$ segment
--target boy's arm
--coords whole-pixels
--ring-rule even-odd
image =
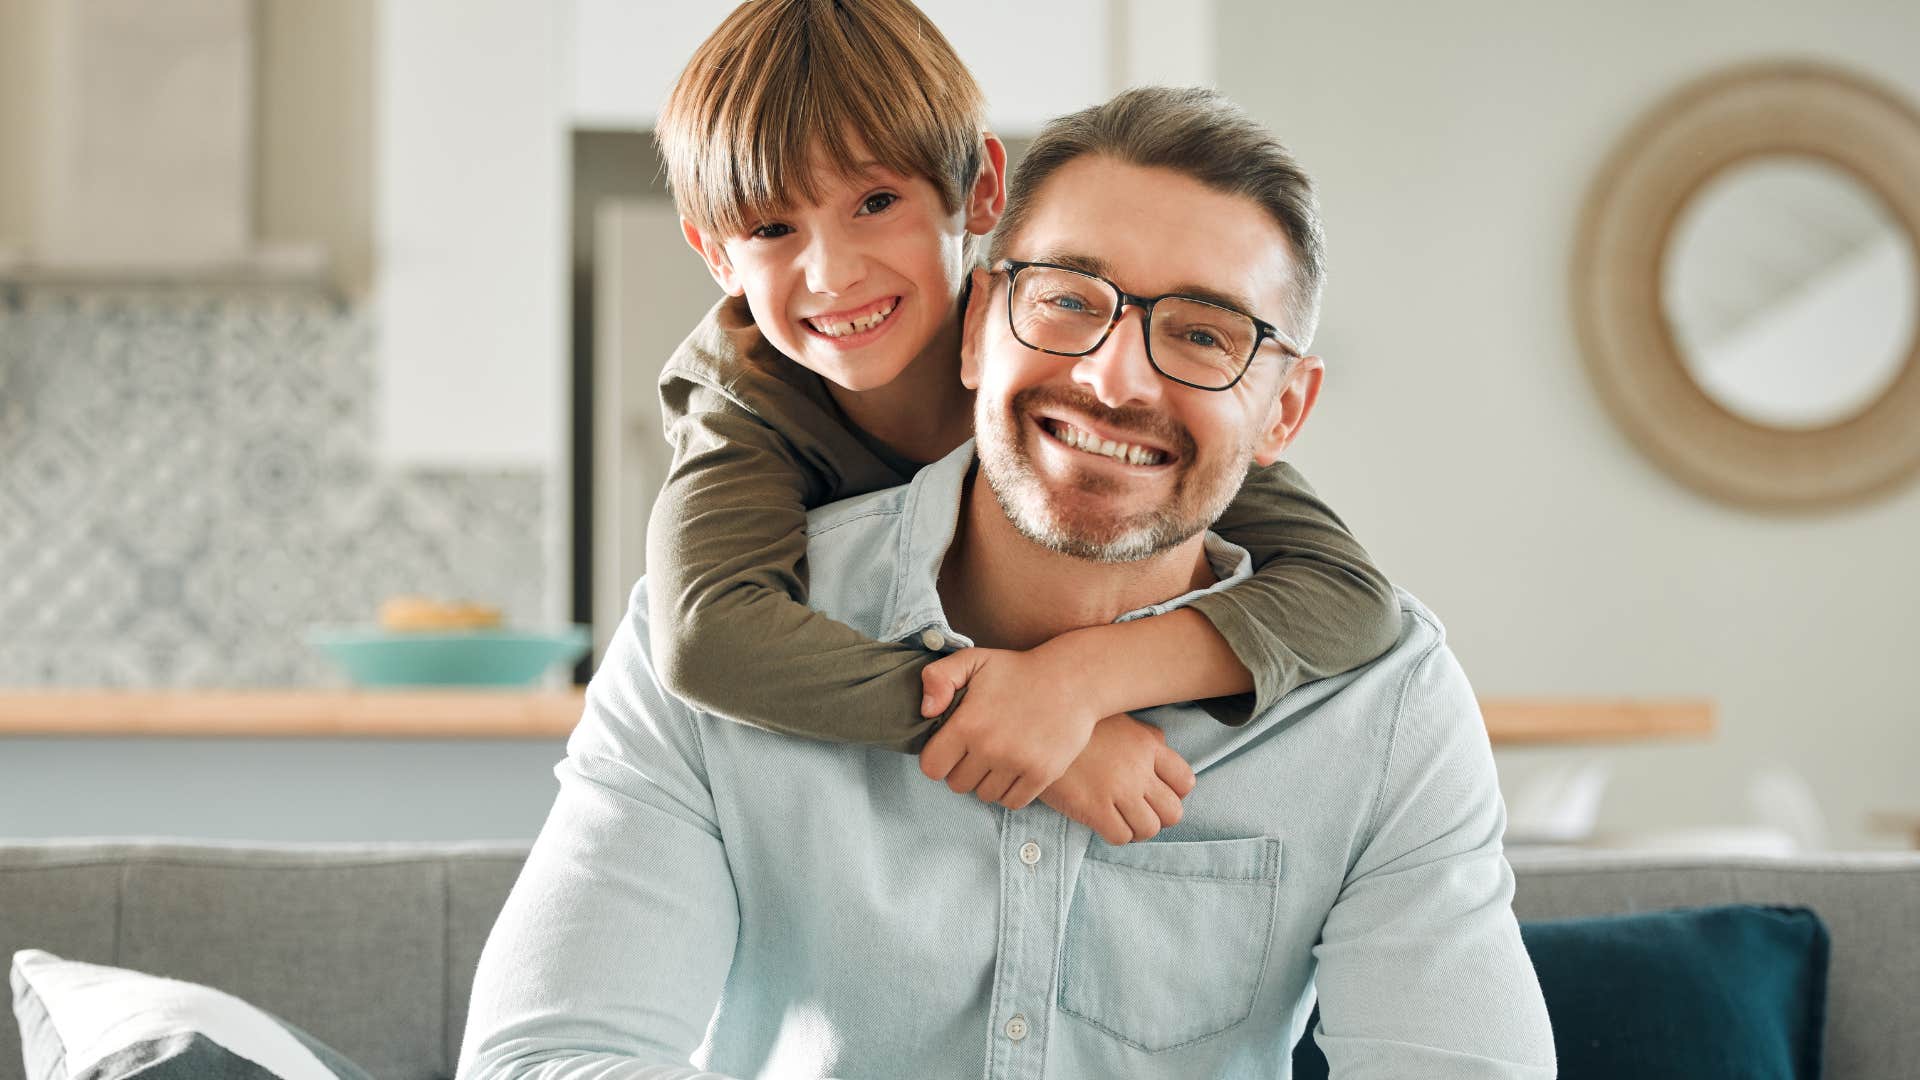
[[[920,716],[921,670],[936,655],[908,645],[878,642],[805,606],[806,509],[826,495],[790,442],[750,410],[712,388],[682,383],[666,401],[674,461],[651,516],[648,533],[647,574],[653,657],[659,679],[669,693],[703,711],[772,731],[819,739],[865,743],[913,753],[936,721]]]
[[[1400,605],[1389,582],[1335,514],[1291,466],[1284,462],[1252,469],[1243,488],[1213,529],[1249,552],[1256,570],[1250,579],[1196,599],[1191,606],[1206,617],[1253,677],[1253,695],[1203,702],[1219,721],[1237,725],[1273,706],[1281,698],[1304,683],[1349,671],[1380,656],[1398,640],[1401,627]]]

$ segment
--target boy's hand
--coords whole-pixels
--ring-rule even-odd
[[[1055,670],[1044,647],[1027,651],[970,648],[943,657],[923,670],[923,716],[937,716],[946,710],[958,690],[966,690],[961,703],[919,754],[923,773],[932,779],[945,781],[952,790],[1015,809],[1023,808],[1061,777],[1086,746],[1101,713],[1091,706],[1072,672]]]
[[[1085,751],[1074,761],[1063,777],[1041,795],[1042,801],[1062,814],[1091,827],[1110,845],[1150,839],[1162,829],[1177,824],[1182,816],[1181,800],[1192,791],[1196,779],[1188,763],[1167,745],[1162,730],[1123,713],[1099,721]]]

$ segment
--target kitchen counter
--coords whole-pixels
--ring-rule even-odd
[[[583,688],[537,691],[448,688],[412,690],[334,690],[186,691],[0,690],[0,736],[102,736],[351,737],[515,739],[564,738],[576,724],[584,705]],[[1484,699],[1482,709],[1492,743],[1503,746],[1710,737],[1716,729],[1715,706],[1706,700],[1540,699]]]

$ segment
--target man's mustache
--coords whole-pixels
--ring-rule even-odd
[[[1017,392],[1010,401],[1010,410],[1016,415],[1049,406],[1071,410],[1117,433],[1137,435],[1144,441],[1163,447],[1183,461],[1193,461],[1196,446],[1186,427],[1159,411],[1142,406],[1107,407],[1088,391],[1073,388],[1046,386],[1033,386]]]

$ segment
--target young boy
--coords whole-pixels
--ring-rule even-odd
[[[1200,698],[1221,722],[1241,723],[1302,683],[1354,668],[1384,652],[1399,634],[1398,601],[1361,548],[1288,465],[1255,470],[1216,530],[1250,552],[1259,570],[1251,580],[1164,615],[1072,632],[1026,652],[970,649],[944,657],[937,630],[901,641],[874,641],[805,606],[806,511],[813,506],[900,484],[971,437],[972,397],[957,374],[962,293],[973,238],[991,231],[1004,205],[1006,150],[986,129],[982,93],[940,32],[907,0],[761,0],[738,7],[693,56],[662,111],[657,134],[687,238],[727,294],[666,364],[659,385],[675,459],[650,521],[647,577],[657,676],[668,690],[704,711],[779,732],[919,752],[926,775],[1014,809],[1038,797],[1116,843],[1148,838],[1176,820],[1193,775],[1154,752],[1125,711]]]

